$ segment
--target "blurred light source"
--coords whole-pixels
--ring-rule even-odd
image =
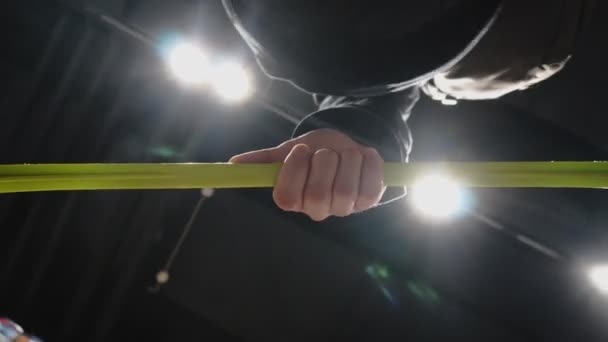
[[[421,179],[414,184],[410,198],[414,207],[421,213],[426,216],[435,219],[446,219],[454,216],[462,212],[465,208],[465,200],[464,191],[458,183],[448,177],[441,175],[432,175]]]
[[[241,65],[233,62],[225,62],[215,67],[212,73],[211,84],[214,89],[221,98],[228,101],[239,101],[247,98],[250,94],[250,82],[248,73]]]
[[[608,265],[599,265],[589,268],[588,275],[592,283],[598,290],[604,294],[608,295]]]
[[[209,64],[205,55],[201,49],[195,45],[185,42],[180,42],[171,48],[168,54],[168,64],[170,69],[177,79],[185,83],[192,84],[200,84],[206,81],[209,76]]]

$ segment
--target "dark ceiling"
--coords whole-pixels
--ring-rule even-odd
[[[421,220],[401,201],[353,217],[317,223],[276,209],[267,190],[220,190],[204,204],[174,264],[168,285],[153,292],[154,277],[172,250],[200,195],[198,191],[146,191],[14,194],[0,196],[0,316],[8,315],[48,341],[218,340],[243,341],[378,340],[607,341],[608,300],[590,286],[584,270],[592,263],[608,262],[608,193],[602,190],[475,190],[475,209],[469,214],[440,227]],[[3,49],[0,58],[1,85],[0,163],[75,162],[223,162],[236,153],[276,144],[289,137],[294,124],[282,117],[299,118],[313,109],[309,96],[256,73],[256,100],[238,105],[226,105],[209,95],[181,86],[169,77],[156,53],[146,45],[83,14],[87,5],[131,24],[153,37],[176,32],[199,40],[213,52],[242,59],[255,69],[253,59],[226,17],[219,1],[99,0],[65,2],[34,0],[4,3],[0,31]],[[608,140],[603,104],[603,64],[608,54],[602,35],[607,25],[600,14],[608,12],[608,5],[601,1],[593,24],[571,63],[562,73],[539,87],[497,101],[465,102],[449,108],[425,99],[415,109],[411,124],[415,140],[413,160],[607,160]]]

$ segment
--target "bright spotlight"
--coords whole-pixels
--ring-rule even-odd
[[[214,70],[211,82],[212,86],[220,97],[228,101],[239,101],[244,99],[250,95],[250,82],[248,73],[241,65],[231,62],[227,62],[217,66]]]
[[[590,268],[588,272],[589,279],[590,279],[592,284],[601,292],[608,295],[608,265],[598,265]]]
[[[168,57],[168,64],[170,69],[177,79],[185,83],[192,84],[200,84],[207,80],[209,76],[209,67],[207,59],[202,50],[195,45],[185,42],[177,43],[169,52]]]
[[[431,175],[419,180],[413,185],[410,198],[414,207],[424,215],[431,218],[438,219],[444,219],[455,216],[464,210],[465,204],[465,197],[464,190],[453,180],[447,177],[440,175]]]

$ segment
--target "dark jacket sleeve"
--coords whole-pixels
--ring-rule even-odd
[[[315,100],[319,106],[319,110],[307,116],[298,124],[293,133],[293,137],[321,128],[331,128],[342,132],[363,145],[376,148],[386,162],[407,162],[411,149],[412,141],[410,132],[406,122],[412,109],[419,97],[419,88],[413,88],[397,93],[392,93],[382,96],[366,98],[355,98],[328,96],[315,96]],[[402,197],[406,192],[402,189],[389,189],[383,199],[384,202]]]

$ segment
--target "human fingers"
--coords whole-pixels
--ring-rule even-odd
[[[283,162],[288,155],[292,150],[294,146],[298,144],[301,139],[296,138],[284,142],[276,147],[252,151],[237,155],[232,157],[228,162],[235,163],[264,163]]]
[[[328,149],[320,149],[314,153],[311,159],[310,168],[306,185],[304,191],[303,207],[302,211],[316,221],[320,221],[326,218],[330,215],[333,183],[337,171],[339,159],[338,155],[335,151]]]
[[[285,159],[284,163],[279,173],[273,192],[273,198],[278,207],[287,211],[302,211],[304,190],[308,177],[312,153],[309,147],[303,144],[297,144],[290,152]]]
[[[355,149],[351,149],[340,152],[339,157],[339,164],[336,176],[334,181],[331,207],[330,214],[342,217],[350,215],[354,210],[355,203],[358,197],[360,179],[361,177],[361,170],[363,162],[363,156],[359,150]]]
[[[378,204],[385,190],[383,179],[384,173],[384,162],[382,158],[376,150],[372,148],[366,148],[362,151],[363,157],[363,163],[361,169],[361,173],[358,196],[355,205],[355,212],[363,211],[373,207]]]
[[[234,156],[228,161],[231,163],[263,163],[282,162],[285,157],[280,152],[277,148],[268,148],[270,149],[265,149],[253,151],[248,152]]]

